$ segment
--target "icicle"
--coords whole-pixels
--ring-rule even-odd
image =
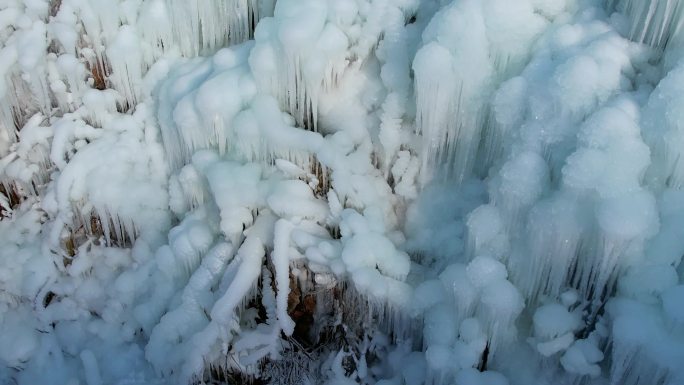
[[[468,265],[456,264],[448,266],[440,275],[437,281],[419,286],[416,290],[416,301],[426,300],[433,301],[425,315],[423,338],[431,369],[438,378],[454,374],[457,370],[476,366],[484,349],[488,344],[490,357],[514,341],[515,322],[524,307],[524,301],[516,288],[507,279],[507,271],[503,264],[489,257],[479,256]],[[445,361],[454,365],[439,364],[447,357],[452,357]],[[460,327],[460,339],[456,338]],[[414,307],[419,309],[422,304],[418,304]]]
[[[52,130],[45,126],[45,118],[42,114],[38,113],[29,119],[19,132],[19,142],[13,146],[13,151],[4,157],[0,157],[0,182],[5,186],[5,190],[16,189],[23,197],[38,196],[43,190],[43,186],[49,179],[50,166],[49,157],[50,140],[52,139]]]
[[[481,4],[473,1],[452,2],[438,12],[427,27],[423,36],[424,45],[417,53],[413,63],[415,78],[414,86],[416,95],[416,130],[423,138],[422,154],[424,170],[420,181],[424,184],[437,175],[460,182],[471,176],[481,139],[482,129],[487,126],[488,107],[487,103],[494,85],[508,77],[510,73],[515,72],[525,63],[532,44],[547,25],[528,2],[491,1]],[[509,18],[508,13],[516,13],[519,17]]]
[[[468,278],[465,265],[461,264],[455,264],[446,267],[439,277],[447,291],[453,296],[457,317],[460,319],[464,319],[473,315],[477,302],[478,293],[477,289]]]
[[[481,154],[485,163],[492,162],[497,168],[490,170],[490,205],[494,205],[512,248],[506,254],[513,281],[521,288],[525,298],[533,301],[541,296],[554,295],[568,283],[580,288],[581,294],[597,301],[613,283],[620,259],[626,251],[638,253],[642,240],[626,239],[611,235],[601,241],[592,236],[599,231],[593,227],[592,202],[588,188],[606,198],[640,190],[639,179],[647,163],[647,151],[638,136],[639,128],[634,124],[639,110],[628,99],[612,101],[610,107],[588,119],[577,136],[577,148],[590,147],[591,151],[582,150],[568,157],[569,151],[574,145],[575,127],[624,86],[620,80],[624,65],[629,65],[629,57],[624,55],[629,45],[624,39],[595,31],[599,39],[586,37],[573,43],[579,51],[571,56],[554,59],[546,53],[539,53],[521,76],[505,83],[495,97],[491,129],[486,135],[501,135],[486,143]],[[470,249],[487,247],[488,239],[496,240],[497,231],[482,226],[476,219],[491,217],[496,225],[496,217],[478,209],[473,214],[473,229],[479,229],[479,233],[469,233],[469,238],[476,242]],[[604,159],[624,159],[629,156],[634,162],[624,162],[625,167],[614,167],[605,175],[594,166]],[[550,199],[537,202],[556,186],[562,174],[563,192]],[[543,40],[553,52],[563,52],[567,47],[554,40]],[[652,211],[643,203],[642,218],[652,226]],[[504,240],[497,240],[495,256],[505,249]],[[496,160],[502,154],[504,162],[499,166]],[[587,28],[583,23],[574,24],[578,29]],[[505,142],[501,138],[510,138],[514,144]],[[578,273],[573,273],[573,266],[578,266]],[[547,68],[536,72],[530,68]],[[605,265],[600,262],[605,254]]]
[[[165,49],[170,50],[174,43],[173,29],[169,6],[170,2],[163,0],[150,0],[142,3],[140,11],[140,16],[137,23],[137,28],[140,32],[143,58],[143,62],[149,67],[157,59],[163,55]]]
[[[669,187],[678,189],[684,187],[684,168],[683,157],[684,125],[679,117],[681,113],[679,106],[682,100],[681,88],[684,83],[684,65],[679,65],[664,77],[650,96],[641,116],[644,138],[651,148],[652,163],[649,168],[647,176],[650,184],[657,189]]]
[[[540,202],[530,212],[527,223],[529,253],[522,252],[519,258],[511,257],[512,274],[515,282],[521,289],[525,297],[532,303],[541,295],[553,297],[559,296],[564,286],[569,283],[570,275],[580,249],[583,236],[584,224],[581,220],[581,213],[578,204],[568,197],[559,197],[549,201]]]
[[[226,1],[176,0],[165,0],[166,10],[170,15],[170,28],[172,33],[183,55],[190,57],[214,52],[219,48],[244,42],[253,36],[253,27],[262,17],[270,15],[273,10],[273,3],[268,0],[230,0]],[[155,32],[156,36],[164,38],[167,30],[163,29],[159,32]],[[162,4],[158,4],[154,6],[160,13],[162,9]]]
[[[477,170],[480,175],[487,175],[491,167],[500,162],[505,154],[506,143],[512,141],[511,136],[520,125],[525,117],[525,113],[528,88],[528,82],[524,77],[518,76],[505,81],[493,96],[489,115],[483,129],[481,142],[477,160]]]
[[[617,272],[623,265],[620,260],[643,253],[644,242],[658,232],[659,222],[655,199],[651,193],[640,186],[642,177],[649,162],[648,149],[641,140],[639,127],[636,122],[638,117],[637,107],[630,98],[618,98],[589,118],[581,128],[576,152],[569,156],[562,171],[564,187],[582,197],[590,196],[595,191],[598,195],[594,208],[597,225],[595,229],[587,228],[585,241],[587,248],[581,251],[578,263],[579,273],[575,278],[582,295],[598,302],[614,284]],[[622,159],[621,166],[605,170],[599,170],[592,167],[599,159]]]
[[[105,70],[107,67],[106,62],[105,51],[108,44],[114,40],[119,30],[121,23],[120,7],[117,6],[119,2],[103,0],[96,0],[92,2],[78,2],[73,5],[75,13],[78,14],[78,20],[83,27],[83,31],[85,36],[80,38],[85,40],[86,45],[78,44],[75,47],[79,56],[86,58],[90,64],[91,69]],[[65,21],[71,18],[65,14]],[[64,47],[68,49],[72,47]]]
[[[297,35],[293,35],[289,40],[279,43],[279,9],[287,9],[278,1],[274,19],[266,19],[259,23],[255,36],[256,43],[249,60],[251,69],[260,88],[272,95],[276,95],[281,107],[293,115],[297,124],[315,131],[317,119],[317,99],[315,95],[319,92],[321,86],[322,78],[308,79],[303,71],[301,61],[305,61],[305,49],[310,48],[322,31],[325,21],[325,6],[320,3],[311,9],[316,11],[310,17],[308,13],[311,6],[298,8],[302,10],[307,10],[307,20],[311,19],[304,25],[311,30],[305,30],[306,34],[302,34],[301,41],[296,40]],[[283,17],[284,22],[294,23],[297,19],[292,17],[288,18]],[[274,65],[278,61],[284,62],[280,65]],[[292,25],[295,30],[300,27]],[[281,28],[286,31],[285,27]]]
[[[83,118],[88,121],[88,123],[94,127],[103,127],[112,120],[116,118],[117,106],[119,100],[119,94],[113,90],[110,89],[106,90],[88,89],[83,93],[82,98],[83,107],[81,110]]]
[[[29,22],[16,30],[4,43],[5,46],[2,51],[3,58],[0,64],[0,75],[3,79],[0,89],[0,95],[3,107],[0,113],[6,134],[12,141],[16,139],[14,130],[23,126],[29,118],[37,112],[41,112],[45,116],[51,116],[52,102],[46,76],[47,72],[46,56],[42,53],[47,50],[47,32],[45,23],[41,21]]]
[[[182,141],[182,133],[178,126],[190,119],[198,120],[192,110],[188,111],[181,109],[179,105],[183,99],[193,92],[198,82],[202,82],[211,74],[212,68],[211,61],[204,59],[196,59],[180,66],[169,74],[169,80],[162,82],[157,93],[158,109],[156,113],[167,158],[172,168],[178,168],[185,164],[192,154],[188,148],[187,144]],[[202,128],[197,121],[197,126],[190,127],[193,131]]]
[[[515,321],[524,308],[524,300],[515,286],[506,280],[500,280],[485,287],[476,312],[478,318],[483,325],[490,342],[490,355],[494,356],[498,349],[515,340]]]
[[[612,362],[610,376],[610,385],[644,385],[656,383],[667,383],[667,379],[679,369],[681,365],[681,347],[677,347],[678,342],[662,328],[663,322],[657,309],[632,300],[622,299],[613,299],[606,307],[608,314],[612,317],[611,344]]]
[[[415,76],[416,101],[417,109],[416,125],[418,133],[422,135],[423,139],[422,157],[424,168],[421,174],[421,182],[424,184],[433,177],[434,169],[437,165],[445,163],[447,157],[446,148],[452,147],[459,136],[460,129],[466,124],[473,127],[478,127],[478,122],[462,122],[454,118],[460,109],[463,87],[453,75],[454,64],[450,53],[440,45],[432,44],[423,47],[416,56],[413,65]],[[464,178],[461,170],[461,175],[457,175],[457,178]],[[468,147],[463,149],[467,155]]]
[[[593,299],[597,299],[606,294],[603,289],[612,287],[616,278],[616,270],[621,267],[619,262],[621,257],[625,257],[634,252],[641,252],[642,242],[657,232],[659,224],[655,200],[651,194],[643,191],[639,191],[635,193],[604,201],[598,208],[598,221],[601,231],[598,252],[600,256],[594,259],[593,264],[586,263],[585,266],[592,266],[590,272],[584,274],[590,284],[583,286],[585,296],[589,289],[593,289]]]
[[[11,145],[16,142],[17,138],[15,124],[9,104],[4,101],[5,100],[0,99],[0,157],[4,157],[9,153]]]
[[[256,45],[250,56],[250,65],[260,89],[276,97],[281,107],[293,115],[297,124],[314,132],[318,131],[318,120],[319,98],[322,93],[335,88],[346,71],[360,68],[386,27],[387,21],[375,19],[384,12],[385,2],[374,2],[363,10],[353,2],[331,3],[309,0],[283,0],[276,3],[273,18],[265,18],[258,25],[255,34]],[[350,37],[359,33],[357,28],[363,28],[364,36],[355,40]],[[357,14],[362,16],[357,20]]]
[[[413,322],[409,314],[411,295],[411,288],[402,282],[394,281],[387,283],[394,296],[385,298],[376,294],[360,291],[358,286],[342,288],[345,297],[341,300],[345,307],[335,310],[363,324],[373,323],[385,333],[392,334],[394,342],[410,339],[419,329],[417,324]]]
[[[383,103],[379,137],[383,148],[384,156],[382,160],[382,166],[384,170],[386,179],[388,179],[392,165],[402,144],[402,125],[410,87],[410,61],[408,49],[406,46],[409,42],[409,35],[403,21],[404,15],[398,8],[389,8],[387,12],[388,26],[377,52],[378,58],[384,62],[381,71],[381,78],[388,91],[388,95]],[[397,183],[399,178],[394,178]]]
[[[276,297],[272,287],[272,277],[270,271],[266,268],[262,269],[261,301],[266,313],[266,320],[264,324],[258,324],[254,330],[243,331],[232,346],[231,356],[242,373],[250,373],[257,371],[255,366],[262,362],[267,358],[274,359],[280,359],[279,353],[282,348],[279,340],[281,329],[277,325]]]
[[[309,167],[311,154],[320,150],[323,144],[323,136],[294,127],[294,120],[279,109],[277,100],[269,96],[258,94],[253,78],[245,64],[252,44],[245,44],[238,47],[222,50],[211,60],[189,62],[171,73],[170,79],[161,84],[158,95],[159,107],[157,114],[160,121],[162,137],[171,166],[176,168],[186,163],[190,155],[201,149],[216,149],[219,155],[229,154],[231,158],[271,165],[276,159],[284,159],[305,168]]]
[[[115,38],[107,47],[107,57],[111,70],[111,74],[109,79],[112,83],[113,87],[121,93],[128,106],[134,106],[140,96],[140,86],[142,82],[143,65],[141,49],[138,40],[135,29],[124,24],[120,29]]]
[[[509,241],[505,223],[502,217],[501,211],[494,205],[488,204],[478,207],[469,214],[466,223],[468,230],[467,234],[466,257],[468,261],[479,255],[489,255],[499,259],[503,259],[509,250]]]
[[[197,220],[185,220],[178,226],[172,229],[169,233],[169,244],[174,252],[176,259],[176,264],[182,274],[180,275],[188,276],[195,271],[200,262],[201,256],[205,254],[212,243],[213,238],[211,229],[204,223]]]
[[[288,254],[290,246],[290,236],[293,226],[289,221],[282,219],[275,223],[274,236],[274,248],[271,257],[275,270],[275,276],[277,289],[276,302],[277,319],[281,329],[288,336],[292,335],[295,326],[294,322],[287,313],[289,293],[290,293],[289,262],[290,258]]]
[[[681,40],[682,29],[684,26],[684,4],[678,0],[665,0],[651,1],[629,0],[606,0],[606,4],[609,9],[619,11],[625,13],[629,20],[629,38],[640,43],[644,43],[661,50],[665,50],[670,42],[674,41],[677,42]]]
[[[492,203],[501,210],[504,224],[510,234],[524,222],[528,210],[542,195],[548,187],[549,181],[549,172],[547,164],[539,154],[531,151],[525,151],[511,157],[501,168],[490,183],[491,197]]]

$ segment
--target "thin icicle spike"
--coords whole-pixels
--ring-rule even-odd
[[[523,291],[526,298],[533,302],[537,300],[540,295],[555,297],[560,295],[565,286],[569,284],[571,269],[577,262],[577,256],[580,252],[580,242],[583,238],[583,225],[577,204],[572,198],[561,197],[547,202],[542,202],[531,210],[528,220],[529,254],[512,257],[511,266],[515,266],[512,273],[515,281]]]
[[[629,23],[629,37],[635,41],[647,44],[653,47],[661,50],[665,50],[671,42],[680,42],[682,30],[684,26],[684,4],[679,0],[664,0],[650,1],[628,0],[607,0],[606,3],[609,9],[616,10],[623,13],[627,16]]]
[[[156,5],[157,12],[164,12],[169,14],[171,33],[179,46],[182,54],[189,57],[214,52],[218,49],[227,45],[241,43],[251,38],[253,33],[253,27],[262,17],[271,15],[273,5],[267,0],[198,1],[164,0],[165,4]],[[160,37],[166,36],[167,32],[162,29]]]

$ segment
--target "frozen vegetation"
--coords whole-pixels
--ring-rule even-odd
[[[350,385],[684,385],[684,132],[684,0],[0,0],[0,385],[229,384]]]

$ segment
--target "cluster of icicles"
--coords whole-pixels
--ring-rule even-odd
[[[11,258],[14,248],[1,255],[0,269],[23,271],[37,261],[51,266],[29,274],[39,285],[0,275],[1,307],[32,319],[23,335],[31,348],[10,352],[0,347],[0,358],[21,384],[53,364],[81,372],[88,385],[107,383],[117,376],[117,364],[104,362],[112,353],[138,363],[143,382],[150,374],[181,383],[206,378],[215,368],[260,377],[265,364],[295,348],[292,290],[319,292],[347,291],[357,297],[345,311],[368,314],[363,325],[344,330],[364,342],[322,363],[330,385],[341,378],[365,384],[523,384],[535,370],[539,383],[677,384],[682,382],[684,290],[677,270],[684,252],[684,119],[683,4],[678,0],[277,0],[30,0],[0,4],[0,172],[2,221],[19,229],[37,222],[39,232],[27,231],[42,258]],[[458,201],[447,235],[448,255],[429,252],[439,230],[439,205]],[[343,315],[327,317],[311,333],[341,326]],[[100,345],[76,338],[73,327],[81,323]],[[517,353],[535,360],[528,370],[518,370]],[[340,364],[345,353],[355,360],[355,370],[346,373]],[[367,352],[389,363],[368,368]],[[369,348],[373,333],[392,337]],[[433,202],[424,197],[442,188],[447,192]],[[80,377],[66,370],[56,383]],[[4,333],[16,319],[0,317]],[[83,295],[94,284],[108,289]]]

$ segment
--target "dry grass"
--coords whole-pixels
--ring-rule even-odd
[[[92,76],[93,82],[93,88],[100,90],[105,90],[107,87],[106,83],[106,79],[108,75],[106,70],[103,65],[100,61],[96,61],[95,65],[91,64],[89,69]]]
[[[10,208],[14,208],[17,205],[23,201],[23,199],[15,185],[10,183],[11,184],[0,184],[0,195],[4,195],[7,199]],[[0,218],[3,218],[9,216],[9,213],[4,210],[0,209]]]
[[[49,15],[52,17],[56,16],[59,11],[60,8],[62,3],[62,0],[52,0],[50,3],[50,8]]]
[[[329,169],[322,164],[318,160],[315,156],[311,156],[309,163],[310,165],[309,170],[310,174],[314,176],[317,182],[315,187],[313,190],[315,196],[319,198],[323,198],[325,199],[330,188],[330,182],[331,174]]]

